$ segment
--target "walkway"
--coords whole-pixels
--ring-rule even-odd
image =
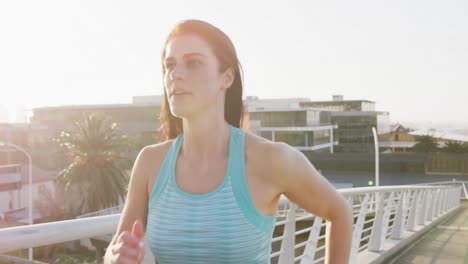
[[[452,217],[441,223],[430,231],[417,241],[414,242],[408,249],[401,253],[389,263],[402,264],[406,264],[410,263],[415,264],[468,264],[468,200],[462,200],[460,205],[461,209]]]

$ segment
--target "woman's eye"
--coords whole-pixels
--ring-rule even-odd
[[[173,67],[174,69],[175,63],[166,63],[165,68],[169,70],[171,70]]]
[[[188,61],[187,62],[188,67],[193,68],[198,66],[202,63],[200,61],[195,59],[192,59]]]

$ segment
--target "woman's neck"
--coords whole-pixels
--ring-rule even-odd
[[[211,160],[214,158],[226,158],[229,156],[230,128],[229,124],[224,119],[218,120],[205,117],[197,120],[189,120],[185,119],[183,120],[184,140],[182,144],[181,155],[186,158],[198,160]],[[213,120],[217,120],[214,123]]]

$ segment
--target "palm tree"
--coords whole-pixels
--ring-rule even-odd
[[[126,194],[129,177],[127,171],[132,165],[132,161],[128,158],[122,156],[121,152],[130,150],[130,142],[127,135],[117,135],[117,123],[111,122],[110,118],[100,113],[95,113],[85,116],[83,123],[73,122],[79,132],[73,134],[63,131],[61,132],[60,136],[54,139],[60,150],[57,154],[67,158],[69,164],[65,169],[61,170],[56,178],[56,182],[66,193],[74,190],[79,192],[81,200],[73,204],[71,200],[67,205],[74,208],[76,214],[81,214],[91,212],[118,205],[124,198]]]
[[[444,151],[448,153],[464,153],[468,152],[468,148],[463,142],[459,141],[455,141],[451,142],[446,142],[443,148]]]
[[[414,150],[417,152],[426,152],[426,153],[430,152],[434,152],[438,150],[437,144],[435,141],[434,137],[429,135],[425,135],[421,136],[416,136],[416,140],[418,143],[414,146]]]

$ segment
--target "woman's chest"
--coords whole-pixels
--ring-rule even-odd
[[[254,159],[246,159],[245,166],[236,167],[235,163],[230,165],[234,167],[230,169],[231,182],[233,177],[245,177],[248,191],[253,203],[259,212],[265,215],[275,215],[279,200],[280,195],[276,189],[274,183],[267,180],[272,178],[267,176],[270,172],[266,164],[256,163]],[[229,179],[224,178],[228,175],[228,160],[214,162],[209,166],[201,164],[194,164],[179,162],[176,168],[175,175],[177,186],[185,192],[192,194],[205,194],[210,193],[220,188],[224,181]]]

